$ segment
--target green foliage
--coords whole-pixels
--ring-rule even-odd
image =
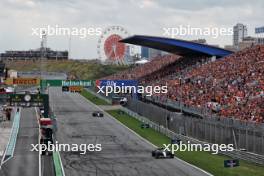
[[[198,151],[194,152],[190,151],[181,152],[177,151],[175,154],[177,157],[206,171],[216,176],[264,176],[264,167],[243,161],[240,161],[240,166],[233,168],[224,168],[224,163],[223,165],[223,161],[231,158],[221,155],[214,155],[207,152],[202,152]],[[138,134],[149,141],[157,146],[161,146],[164,144],[170,144],[170,139],[166,136],[157,132],[150,128],[148,129],[142,129],[140,126],[141,122],[125,113],[125,112],[120,113],[121,110],[113,110],[109,111],[106,111],[114,117],[119,121]]]
[[[87,90],[84,89],[81,93],[82,97],[83,95],[84,97],[92,102],[97,105],[109,105],[109,103],[102,99],[101,99],[87,91]]]
[[[98,79],[118,72],[124,70],[128,68],[128,66],[108,65],[103,65],[94,61],[81,62],[81,61],[70,60],[68,61],[47,61],[43,63],[43,67],[46,71],[55,72],[61,72],[74,75],[78,77],[76,78],[89,80],[92,79]],[[8,62],[7,65],[8,68],[13,69],[19,71],[36,71],[40,70],[41,66],[39,65],[42,64],[38,61],[32,62],[34,61],[19,61],[15,62]]]

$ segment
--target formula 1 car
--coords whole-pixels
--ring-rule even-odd
[[[152,152],[152,157],[155,157],[156,159],[161,158],[174,158],[174,154],[173,154],[169,151],[165,151],[164,148],[159,148],[153,151]]]
[[[99,111],[96,111],[92,113],[92,116],[95,117],[103,117],[105,115],[103,113]]]

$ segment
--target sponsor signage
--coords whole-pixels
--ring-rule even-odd
[[[32,103],[37,105],[38,104],[43,104],[45,100],[46,98],[47,100],[48,95],[44,94],[12,94],[8,95],[10,96],[10,102],[11,104],[16,103]]]
[[[4,83],[7,85],[12,85],[13,83],[13,79],[11,78],[6,78],[8,79],[4,80]]]
[[[88,87],[92,86],[92,81],[90,80],[62,80],[62,86],[77,86]]]
[[[90,80],[41,80],[41,83],[42,87],[48,87],[46,86],[54,87],[73,86],[89,87],[92,86],[92,81]]]
[[[53,87],[61,87],[62,83],[61,84],[62,80],[41,80],[41,86],[44,87],[50,86]]]
[[[40,83],[40,79],[38,78],[10,78],[12,79],[8,79],[4,82],[8,85],[39,85]]]
[[[72,92],[82,92],[83,88],[82,86],[69,86],[69,91]]]
[[[101,86],[99,87],[106,86],[136,86],[137,88],[138,84],[138,81],[134,80],[97,80],[96,82],[96,86]]]
[[[141,124],[141,128],[150,128],[150,125],[146,123],[142,123],[144,124]]]
[[[40,83],[40,79],[36,78],[14,78],[13,80],[13,84],[20,85],[39,85]]]
[[[241,164],[239,164],[239,160],[238,159],[235,159],[231,160],[224,160],[224,167],[228,168],[233,167],[237,167]]]
[[[31,107],[44,107],[44,117],[48,117],[49,105],[49,98],[47,94],[9,94],[9,102],[10,106],[14,106]]]

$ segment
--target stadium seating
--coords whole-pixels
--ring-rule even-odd
[[[214,109],[216,113],[223,117],[236,118],[245,121],[252,121],[260,123],[264,123],[264,46],[254,46],[215,61],[210,61],[210,58],[202,57],[181,57],[173,55],[170,55],[154,58],[151,62],[111,76],[106,79],[138,79],[142,84],[149,85],[168,85],[168,94],[164,95],[165,94],[153,95],[161,98],[168,98],[177,101],[183,102],[185,106],[194,106],[200,108],[211,108],[212,110],[216,106],[221,108]]]
[[[143,65],[138,66],[116,74],[103,78],[101,78],[107,80],[111,80],[124,79],[122,80],[129,79],[133,79],[137,80],[153,73],[163,68],[164,67],[169,65],[173,63],[180,58],[178,57],[180,56],[172,55],[168,55],[164,56],[158,56],[152,59],[151,62],[147,63]]]

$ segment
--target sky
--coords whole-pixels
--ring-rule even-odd
[[[0,53],[9,50],[22,50],[35,49],[40,46],[40,37],[32,32],[42,27],[47,28],[47,26],[74,29],[79,29],[83,28],[88,29],[99,29],[103,30],[110,26],[121,26],[129,32],[129,35],[150,35],[168,37],[164,35],[164,28],[179,28],[179,26],[187,26],[204,29],[209,27],[218,29],[223,28],[227,29],[232,27],[239,22],[247,25],[249,35],[254,36],[254,28],[264,26],[263,22],[264,10],[264,0],[218,0],[216,1],[210,0],[117,0],[0,0]],[[98,41],[100,37],[99,33],[92,33],[86,37],[76,36],[71,36],[71,41],[69,35],[47,35],[47,46],[55,50],[68,50],[70,42],[70,57],[76,59],[93,59],[98,57],[97,50]],[[221,35],[217,37],[210,35],[183,35],[172,37],[189,40],[192,39],[205,38],[209,44],[217,44],[221,46],[232,44],[232,35]]]

